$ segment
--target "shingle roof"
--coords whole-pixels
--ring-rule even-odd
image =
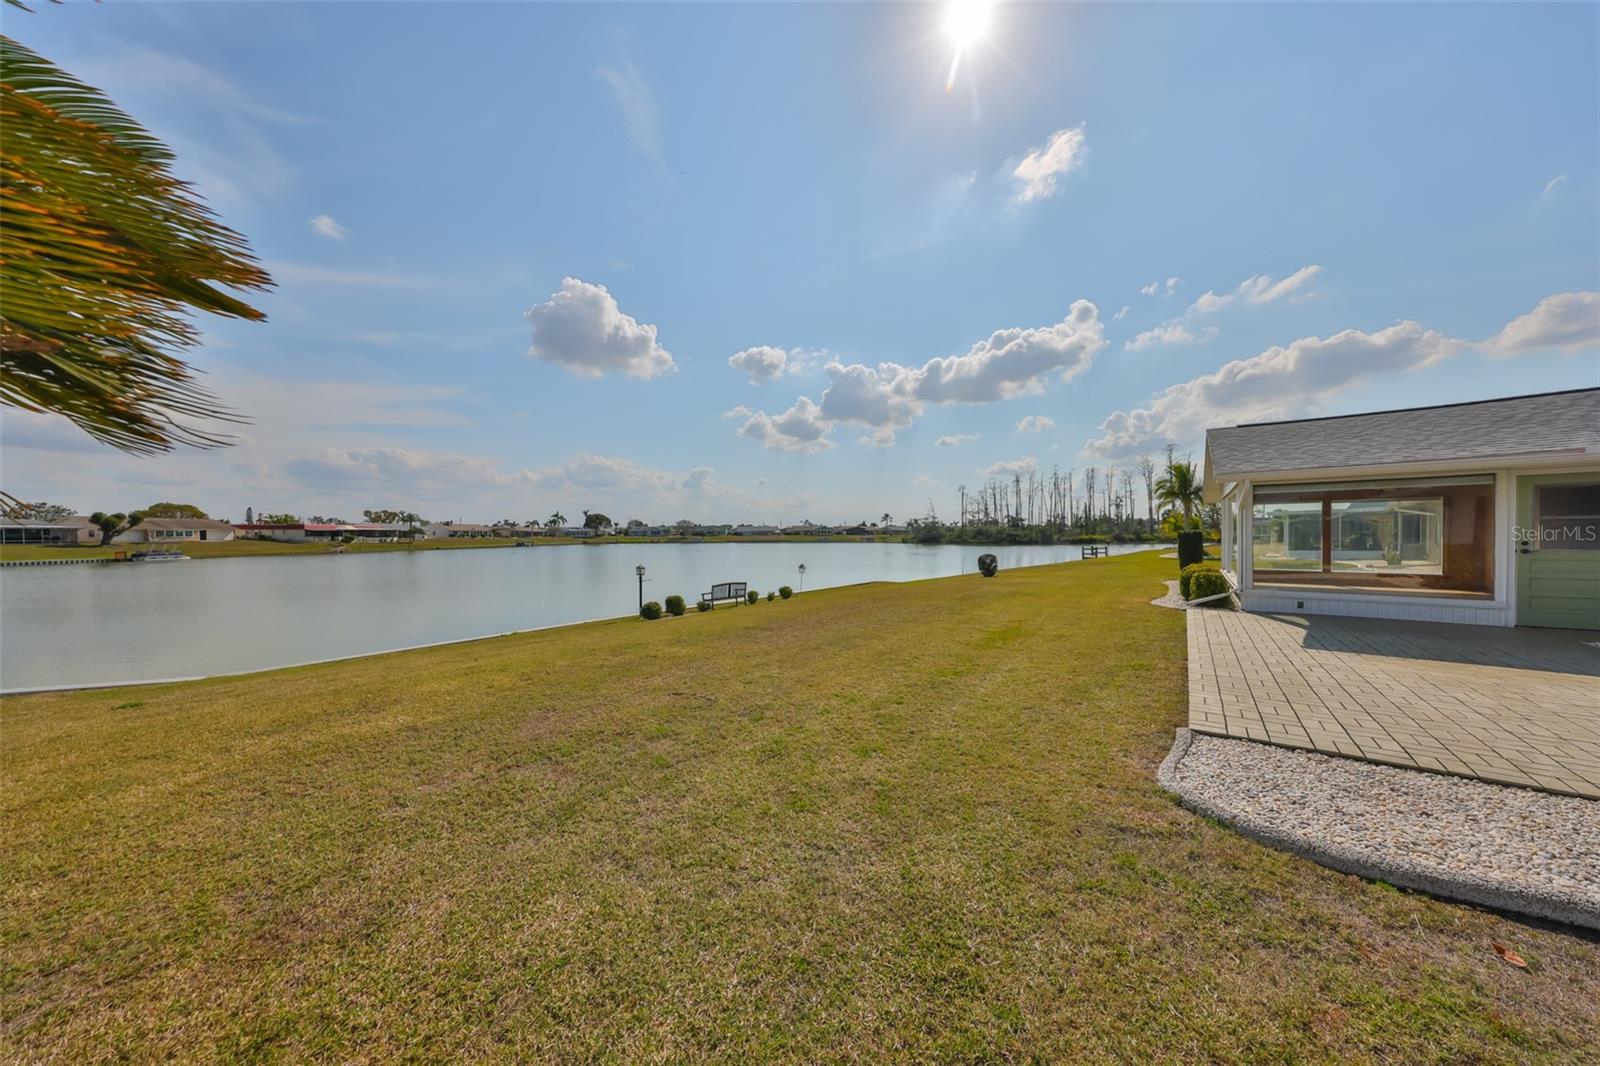
[[[235,528],[229,523],[211,519],[175,518],[159,518],[151,517],[143,519],[136,528],[159,530],[200,529],[215,530],[231,530]]]
[[[1600,449],[1600,387],[1448,405],[1323,418],[1254,424],[1206,431],[1206,483],[1218,480],[1271,472],[1501,458]]]

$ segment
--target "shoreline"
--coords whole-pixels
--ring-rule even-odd
[[[348,545],[329,545],[246,539],[181,545],[174,548],[194,560],[272,558],[287,556],[321,557],[330,555],[411,553],[438,550],[482,550],[519,547],[612,546],[720,544],[904,544],[922,547],[958,547],[980,549],[1071,546],[1100,544],[1155,547],[1172,543],[1158,539],[1113,541],[1109,536],[1091,535],[1054,540],[1049,543],[976,543],[944,541],[923,545],[901,536],[742,536],[722,535],[705,537],[674,537],[536,538],[520,542],[506,538],[462,538],[462,543],[443,540],[413,543],[359,542]],[[127,544],[74,547],[33,545],[0,545],[0,568],[26,565],[113,562],[117,550],[131,555],[136,551],[151,550],[148,545]]]
[[[76,682],[0,689],[0,699],[28,695],[136,687],[241,678],[264,673],[330,664],[550,631],[638,619],[636,613],[598,617],[423,643],[236,671],[165,678]],[[797,592],[796,597],[844,589],[860,588],[871,585],[909,585],[972,576],[961,573],[896,581],[881,579],[818,587],[807,592]],[[1011,571],[1073,565],[1086,560],[1077,559],[1006,568]],[[733,604],[717,609],[728,610],[755,605]],[[679,621],[671,616],[665,615],[659,621]],[[1152,550],[1163,545],[1152,544],[1142,550]]]

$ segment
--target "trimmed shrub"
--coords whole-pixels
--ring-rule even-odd
[[[707,600],[701,600],[697,602],[697,610],[701,612],[706,612],[712,610],[713,606],[711,602]]]
[[[1204,560],[1205,556],[1204,546],[1205,542],[1205,535],[1203,531],[1197,530],[1188,530],[1177,533],[1177,550],[1180,569]]]
[[[775,599],[776,593],[769,591],[766,595],[766,600],[770,603]]]
[[[1192,576],[1190,586],[1190,599],[1201,599],[1229,592],[1230,586],[1226,578],[1218,568],[1197,570]],[[1217,600],[1202,606],[1229,606],[1230,600]]]
[[[755,605],[758,601],[760,597],[758,592],[754,590],[748,590],[746,596],[746,601],[748,605]]]
[[[1218,570],[1217,564],[1209,561],[1204,561],[1186,566],[1180,571],[1179,584],[1179,593],[1185,599],[1191,598],[1190,592],[1194,575],[1199,572],[1207,570]]]
[[[676,617],[680,617],[684,615],[686,611],[686,603],[682,596],[674,594],[667,597],[664,604],[666,612]]]
[[[647,601],[640,607],[640,616],[646,620],[656,620],[661,618],[663,613],[661,604],[655,601]]]
[[[787,600],[793,595],[793,589],[789,586],[785,585],[778,588],[778,594],[782,599]]]
[[[977,563],[980,573],[985,577],[995,577],[998,571],[998,560],[996,556],[988,552],[979,556]]]

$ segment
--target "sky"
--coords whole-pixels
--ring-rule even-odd
[[[4,31],[103,91],[176,150],[176,168],[250,244],[276,280],[260,324],[208,318],[191,360],[220,399],[251,419],[229,449],[124,457],[53,416],[0,411],[0,485],[17,497],[110,512],[176,499],[240,521],[245,509],[356,518],[363,509],[412,509],[432,520],[525,520],[598,509],[617,519],[780,522],[955,516],[958,487],[1021,471],[1127,465],[1170,444],[1199,459],[1206,427],[1600,385],[1600,8],[1595,5],[997,5],[954,69],[945,5],[139,4],[6,9]]]

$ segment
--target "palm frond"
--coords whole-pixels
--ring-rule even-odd
[[[187,314],[195,310],[258,321],[263,313],[220,288],[263,289],[272,284],[241,235],[221,224],[199,196],[171,173],[172,152],[107,98],[8,37],[0,36],[0,402],[28,410],[59,413],[99,440],[133,453],[165,452],[180,444],[211,448],[229,443],[223,434],[194,422],[244,420],[218,402],[197,380],[197,372],[179,356],[200,338]]]

